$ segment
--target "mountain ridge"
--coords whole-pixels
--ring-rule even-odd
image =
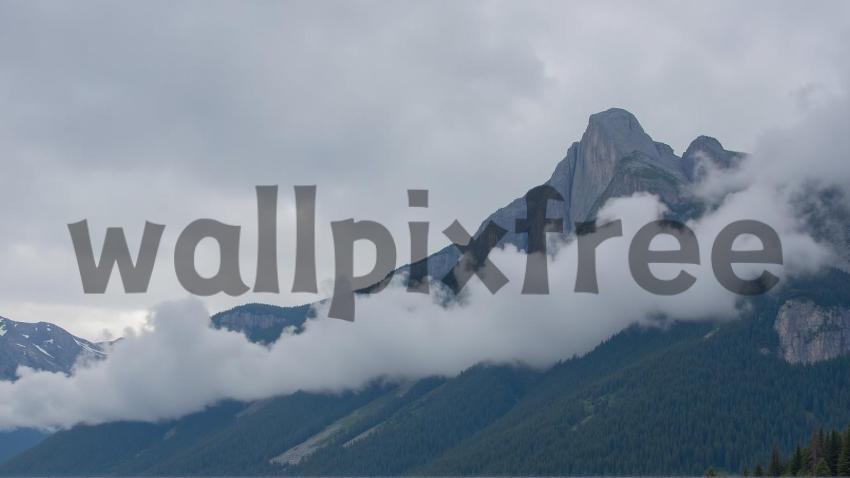
[[[66,373],[70,373],[79,358],[99,359],[105,356],[103,346],[73,335],[55,324],[44,322],[31,323],[14,321],[0,316],[0,380],[13,380],[18,366],[24,366],[38,370]]]
[[[73,335],[55,324],[44,322],[31,323],[14,321],[0,316],[0,381],[15,381],[19,367],[26,367],[37,370],[58,373],[70,374],[79,359],[97,360],[106,357],[103,346]],[[0,431],[0,463],[13,456],[41,442],[48,434],[43,431],[31,429],[21,429],[9,431]]]

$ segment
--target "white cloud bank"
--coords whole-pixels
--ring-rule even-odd
[[[623,219],[624,237],[604,242],[598,250],[599,295],[574,293],[576,244],[565,245],[549,267],[551,294],[543,296],[520,295],[525,256],[514,250],[496,250],[490,257],[513,280],[493,297],[476,278],[467,285],[468,293],[462,304],[441,307],[432,296],[407,293],[403,287],[393,286],[374,296],[358,299],[355,323],[325,318],[327,310],[319,310],[319,318],[309,320],[302,334],[286,334],[269,348],[248,342],[241,334],[209,328],[208,311],[196,299],[169,303],[156,307],[150,318],[150,327],[119,342],[108,359],[79,366],[72,376],[21,369],[19,381],[0,383],[0,428],[27,427],[69,427],[82,422],[92,424],[116,420],[162,420],[192,412],[223,399],[252,400],[298,391],[334,391],[356,388],[378,377],[413,378],[436,374],[452,376],[479,362],[522,363],[542,368],[568,356],[584,353],[615,332],[634,322],[653,323],[649,318],[664,315],[681,320],[735,317],[737,300],[714,280],[709,261],[711,242],[716,231],[737,216],[748,217],[741,204],[763,206],[746,192],[727,199],[727,204],[701,222],[692,224],[700,241],[701,264],[684,268],[698,278],[696,284],[681,296],[659,297],[639,288],[628,273],[627,244],[637,228],[658,217],[664,208],[654,196],[643,195],[611,201],[602,212],[602,218]],[[786,270],[811,269],[827,256],[822,248],[796,231],[781,209],[772,218],[785,244]],[[655,272],[668,278],[676,273],[669,267]],[[660,237],[653,247],[670,247]],[[782,268],[772,269],[782,275]]]

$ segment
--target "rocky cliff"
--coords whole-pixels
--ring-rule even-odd
[[[850,352],[850,309],[836,306],[820,306],[807,299],[790,299],[783,304],[777,315],[774,327],[779,337],[781,353],[784,359],[790,363],[810,364],[831,359]]]
[[[563,203],[550,202],[548,217],[564,219],[565,234],[572,234],[575,222],[591,221],[609,198],[630,196],[637,192],[654,193],[677,214],[687,216],[695,211],[691,200],[688,196],[688,186],[697,175],[695,171],[701,162],[710,161],[717,167],[732,167],[745,155],[732,151],[725,150],[716,139],[701,135],[691,143],[683,157],[677,156],[671,147],[650,137],[633,114],[621,108],[612,108],[590,116],[587,127],[580,141],[572,143],[565,156],[556,166],[549,180],[544,182],[558,191],[564,199]],[[514,233],[515,220],[527,217],[524,198],[517,198],[485,219],[475,234],[479,236],[490,221],[509,231],[500,242],[502,246],[512,244],[523,250],[527,247],[527,235]],[[450,246],[428,258],[431,277],[438,279],[444,276],[455,263],[458,256],[457,248]]]

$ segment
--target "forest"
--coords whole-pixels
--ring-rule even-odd
[[[772,477],[789,476],[846,477],[850,476],[850,425],[842,432],[836,429],[825,431],[821,428],[813,431],[807,443],[797,444],[792,453],[783,455],[777,446],[773,447],[766,469],[761,463],[756,463],[751,471],[747,466],[742,471],[743,476],[768,476]],[[713,469],[709,469],[707,475],[717,475]]]

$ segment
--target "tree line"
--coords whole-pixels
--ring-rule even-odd
[[[836,429],[825,431],[821,428],[813,431],[807,444],[797,444],[793,452],[787,455],[783,455],[776,446],[773,447],[769,461],[766,467],[761,463],[756,463],[751,471],[748,467],[743,468],[742,476],[771,477],[794,476],[835,477],[850,477],[850,425],[843,433]],[[712,476],[716,474],[712,468],[706,474]]]

